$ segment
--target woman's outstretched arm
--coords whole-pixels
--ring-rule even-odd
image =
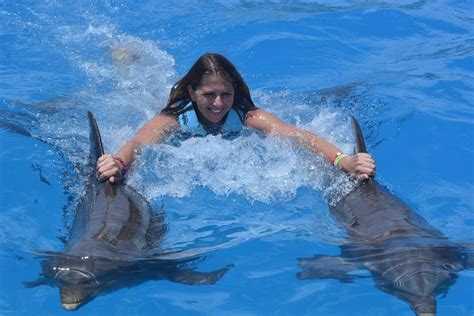
[[[176,117],[159,114],[151,119],[126,143],[119,149],[115,155],[106,154],[100,157],[97,162],[97,174],[100,181],[106,181],[107,180],[112,183],[119,182],[133,162],[138,149],[141,146],[160,142],[168,135],[177,129],[179,125]]]
[[[328,161],[333,164],[336,158],[336,165],[344,171],[353,174],[360,179],[367,179],[371,176],[375,176],[375,162],[369,154],[363,153],[359,153],[353,156],[340,155],[341,151],[337,147],[320,137],[312,133],[285,123],[272,114],[261,109],[257,109],[248,112],[245,122],[247,126],[261,131],[268,135],[279,136],[294,137],[300,145],[315,153],[322,155]]]

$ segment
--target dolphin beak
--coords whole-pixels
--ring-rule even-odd
[[[66,310],[71,311],[78,309],[81,304],[79,303],[62,303],[62,307]]]
[[[434,297],[432,296],[421,297],[416,298],[411,302],[411,306],[415,312],[417,316],[435,316],[436,314],[436,301]]]
[[[82,290],[76,288],[72,288],[68,286],[66,287],[60,287],[60,292],[61,304],[64,309],[69,311],[78,309],[81,305],[83,305],[89,295],[89,294]]]
[[[79,286],[75,285],[61,286],[60,289],[60,294],[61,304],[64,309],[70,311],[75,310],[91,300],[96,292],[96,290],[89,285],[84,284]]]
[[[61,303],[62,307],[66,310],[75,310],[86,303],[91,300],[98,289],[98,285],[96,281],[89,279],[82,282],[74,283],[80,280],[76,279],[72,279],[73,282],[63,283],[59,286]]]
[[[57,271],[55,278],[60,280],[59,290],[62,307],[66,310],[75,310],[87,302],[91,300],[94,294],[97,290],[99,286],[94,274],[86,270],[75,268],[62,268]]]

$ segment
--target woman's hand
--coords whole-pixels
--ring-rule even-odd
[[[123,176],[123,168],[120,162],[115,159],[112,155],[106,154],[98,158],[97,165],[97,174],[99,181],[103,182],[107,180],[111,183],[115,183],[120,181]]]
[[[369,179],[369,177],[375,176],[375,162],[369,154],[365,153],[359,153],[353,156],[343,157],[340,161],[338,165],[342,170],[348,173],[355,175],[358,179],[362,180]]]

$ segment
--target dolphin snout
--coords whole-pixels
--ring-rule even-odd
[[[66,310],[72,311],[77,309],[83,304],[79,303],[72,303],[74,304],[66,303],[62,303],[61,306]]]
[[[79,284],[63,284],[59,287],[60,289],[60,294],[61,304],[64,309],[69,310],[75,310],[86,303],[92,299],[94,294],[98,289],[95,283],[89,282],[84,282]]]
[[[90,296],[90,292],[81,287],[73,286],[67,285],[69,286],[60,286],[60,294],[61,304],[64,309],[69,310],[75,310],[85,303],[86,303]]]
[[[413,303],[412,307],[418,316],[435,316],[436,314],[436,302],[434,297],[432,296],[427,297],[418,299],[418,301]]]
[[[62,307],[67,310],[76,310],[82,305],[89,301],[97,290],[99,285],[94,275],[90,272],[79,269],[63,269],[57,272],[56,277],[57,279],[61,280],[59,288],[60,290],[60,296]]]

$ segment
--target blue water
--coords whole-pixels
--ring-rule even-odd
[[[57,287],[24,288],[23,282],[36,279],[41,270],[34,250],[63,250],[74,208],[83,189],[88,148],[86,110],[93,110],[98,120],[107,152],[114,152],[165,104],[171,85],[205,52],[220,52],[233,61],[248,82],[257,105],[292,123],[317,133],[350,153],[354,146],[349,117],[354,114],[361,122],[370,150],[377,162],[377,178],[453,241],[470,242],[474,241],[474,79],[474,24],[471,1],[388,1],[359,3],[351,1],[186,1],[149,2],[117,1],[66,3],[59,1],[0,1],[0,95],[2,120],[32,131],[35,139],[0,129],[0,314],[62,314]],[[153,281],[98,297],[75,313],[79,315],[107,314],[256,315],[413,315],[406,303],[375,288],[370,278],[347,284],[334,280],[297,280],[296,258],[318,254],[337,255],[345,233],[329,214],[328,204],[353,186],[343,174],[333,174],[320,159],[277,139],[250,134],[232,141],[213,136],[189,140],[179,147],[163,144],[146,147],[126,180],[149,200],[155,209],[164,209],[169,230],[162,246],[168,250],[204,248],[213,249],[197,267],[199,271],[212,271],[232,262],[236,266],[214,286],[186,286],[165,281]],[[474,273],[464,270],[445,297],[438,297],[438,315],[473,315]],[[133,60],[113,60],[111,52],[118,47],[138,56]],[[328,186],[328,177],[336,178],[337,185]]]

